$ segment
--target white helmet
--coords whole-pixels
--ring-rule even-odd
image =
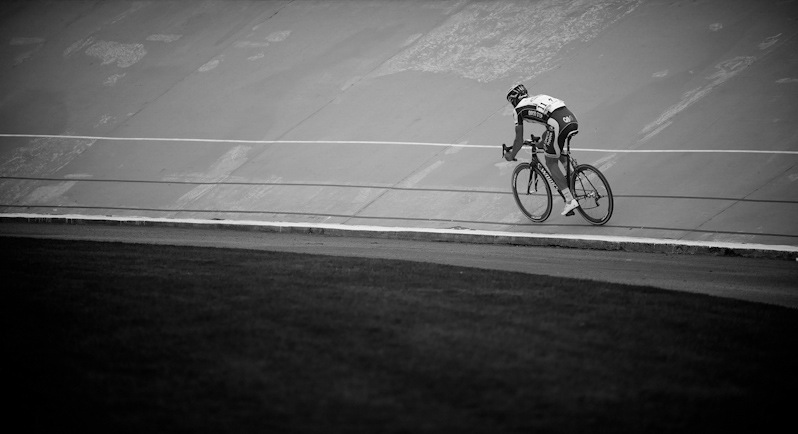
[[[508,102],[513,105],[513,107],[517,106],[518,102],[522,99],[528,96],[527,90],[523,84],[517,84],[510,89],[507,94],[506,98]]]

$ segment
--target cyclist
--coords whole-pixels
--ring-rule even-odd
[[[565,197],[565,206],[561,215],[572,215],[572,211],[579,206],[568,187],[568,183],[563,172],[558,163],[568,164],[566,158],[563,154],[564,145],[569,138],[578,131],[578,124],[575,116],[565,105],[563,101],[544,94],[529,97],[527,90],[523,84],[517,84],[511,88],[507,94],[506,99],[514,107],[515,127],[515,136],[512,149],[505,154],[506,161],[512,161],[523,146],[524,122],[533,122],[542,124],[547,128],[541,138],[531,144],[544,150],[545,158],[545,163],[553,179]]]

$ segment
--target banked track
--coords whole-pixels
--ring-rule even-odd
[[[131,218],[280,222],[292,224],[400,227],[415,230],[498,231],[533,237],[614,237],[664,240],[675,243],[707,242],[784,246],[798,246],[798,159],[795,136],[796,97],[796,4],[784,2],[709,1],[704,3],[603,0],[512,5],[504,2],[203,2],[21,2],[2,5],[0,69],[0,211],[7,214],[83,215]],[[579,161],[596,165],[608,176],[619,201],[611,223],[600,228],[556,216],[540,226],[525,222],[507,191],[512,164],[499,161],[499,143],[510,141],[513,125],[502,93],[515,81],[565,99],[581,121],[574,154]]]

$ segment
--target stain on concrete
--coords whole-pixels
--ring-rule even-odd
[[[12,65],[17,66],[30,59],[36,52],[40,50],[45,42],[45,39],[40,37],[15,37],[10,40],[9,45],[17,47],[24,47],[25,51],[16,55]]]
[[[114,74],[108,77],[103,83],[104,86],[107,86],[112,87],[116,85],[119,80],[125,77],[127,73],[123,73],[121,74]]]
[[[224,57],[220,56],[217,58],[209,61],[200,66],[198,69],[199,72],[207,72],[212,70],[219,66],[219,64],[223,61]]]
[[[170,43],[174,42],[180,39],[183,35],[175,34],[152,34],[145,39],[148,41],[157,41],[161,42]]]
[[[121,68],[127,68],[138,62],[148,53],[143,44],[136,43],[130,44],[126,44],[113,41],[100,41],[93,44],[87,49],[85,53],[90,56],[102,59],[102,65],[106,65],[114,63]]]
[[[29,141],[25,146],[16,148],[0,165],[0,176],[51,176],[70,163],[97,142],[94,140],[51,138],[36,138]]]
[[[586,42],[595,37],[605,28],[634,10],[641,2],[630,0],[605,0],[564,2],[548,1],[518,4],[498,2],[472,3],[450,17],[444,24],[427,34],[414,40],[411,46],[382,66],[374,75],[378,76],[413,70],[440,73],[452,73],[481,82],[489,82],[510,76],[530,79],[544,72],[557,67],[562,60],[557,58],[562,48],[575,41]]]
[[[77,40],[64,50],[63,55],[65,57],[69,57],[76,53],[81,51],[90,46],[95,42],[94,37],[91,36],[86,38]]]
[[[282,31],[278,31],[270,33],[265,39],[269,42],[279,42],[284,41],[288,38],[292,31],[288,30],[284,30]]]

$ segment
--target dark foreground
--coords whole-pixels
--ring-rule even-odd
[[[798,312],[785,308],[640,287],[409,262],[239,250],[3,238],[2,271],[4,286],[5,373],[11,384],[6,390],[13,402],[10,422],[28,431],[44,429],[120,432],[594,432],[774,431],[789,420],[798,379],[794,371]]]

